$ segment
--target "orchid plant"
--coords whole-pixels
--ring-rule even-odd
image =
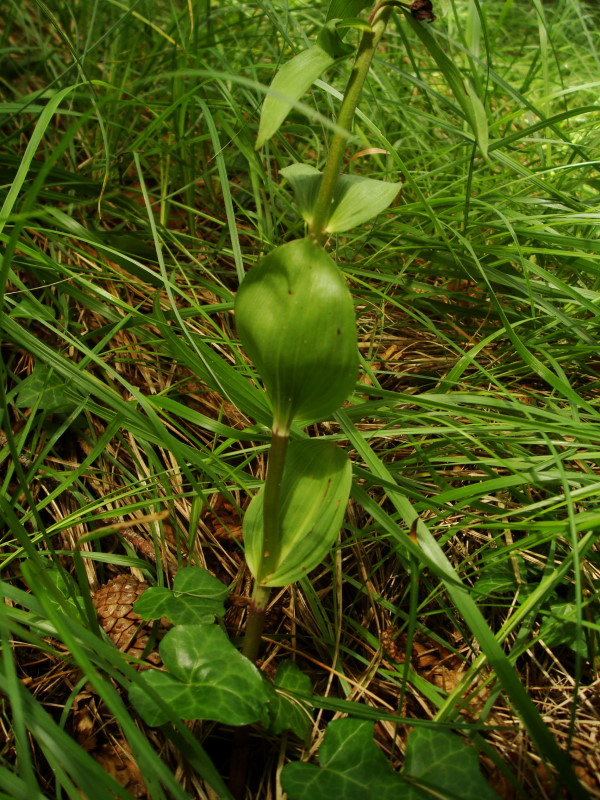
[[[356,108],[374,55],[393,10],[399,8],[418,21],[433,21],[431,0],[415,0],[411,7],[399,2],[378,2],[367,20],[358,17],[368,4],[362,0],[331,0],[326,23],[312,46],[295,56],[276,73],[263,104],[256,145],[258,149],[274,136],[301,95],[334,63],[356,52],[343,38],[349,29],[359,29],[361,36],[323,171],[302,163],[291,164],[281,171],[294,192],[298,212],[306,224],[306,236],[275,247],[254,267],[240,285],[235,301],[235,318],[241,344],[263,383],[271,412],[271,437],[265,483],[248,506],[243,523],[245,556],[254,584],[241,654],[214,621],[222,619],[227,588],[198,566],[180,569],[171,589],[152,587],[136,602],[135,609],[144,619],[166,618],[175,624],[159,645],[165,670],[146,671],[143,684],[131,686],[130,697],[148,724],[159,725],[178,715],[186,719],[205,719],[240,726],[259,721],[274,735],[290,730],[301,740],[307,740],[311,724],[309,679],[290,661],[282,663],[272,685],[255,666],[271,589],[299,581],[325,559],[340,531],[352,484],[352,468],[346,453],[336,444],[303,434],[303,427],[330,418],[351,394],[358,375],[357,331],[352,297],[342,273],[325,248],[329,236],[348,231],[389,208],[402,185],[343,173],[342,168]],[[389,766],[372,741],[371,723],[357,720],[341,720],[330,725],[321,752],[321,768],[296,762],[285,766],[281,784],[290,798],[307,799],[307,780],[311,798],[328,797],[331,775],[339,792],[356,791],[363,781],[368,796],[413,797],[411,783],[419,771],[419,756],[432,746],[431,736],[452,754],[455,769],[428,773],[428,780],[440,789],[467,775],[478,800],[495,797],[479,773],[475,752],[453,734],[414,731],[407,750],[408,783]],[[243,778],[238,767],[234,796],[243,796]],[[349,755],[355,764],[350,771],[346,762]]]

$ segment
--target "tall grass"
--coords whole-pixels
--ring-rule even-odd
[[[323,719],[349,712],[379,719],[378,742],[400,766],[405,732],[389,715],[472,726],[484,770],[500,796],[555,797],[557,780],[571,781],[571,795],[600,794],[592,740],[598,724],[598,458],[599,191],[598,27],[593,5],[574,0],[539,2],[437,0],[435,24],[426,30],[484,104],[490,144],[484,158],[443,68],[428,55],[414,28],[402,21],[390,25],[361,102],[349,170],[405,183],[396,207],[359,231],[330,242],[356,300],[363,374],[348,407],[310,433],[343,443],[354,461],[354,491],[343,534],[327,565],[274,601],[264,669],[291,653],[311,676]],[[0,41],[1,119],[2,460],[2,703],[5,738],[0,765],[4,797],[130,797],[98,757],[102,747],[131,754],[151,797],[208,797],[207,785],[226,796],[219,755],[228,738],[208,724],[190,730],[177,719],[154,733],[142,728],[123,691],[139,674],[98,632],[89,592],[118,572],[132,571],[152,584],[169,582],[168,560],[203,564],[244,594],[245,571],[236,537],[223,538],[261,482],[269,411],[239,348],[231,311],[240,277],[262,254],[295,231],[291,196],[278,171],[295,160],[321,161],[349,66],[341,63],[321,79],[262,155],[254,151],[259,106],[277,65],[304,45],[325,14],[319,6],[150,2],[10,3]],[[264,742],[248,796],[275,797],[278,751]],[[114,532],[87,537],[116,518],[129,521],[152,547],[145,554]],[[316,724],[311,746],[289,745],[287,758],[309,757],[324,731]],[[226,621],[234,639],[243,629],[243,606],[233,604]],[[82,720],[94,730],[95,744],[84,738]],[[570,756],[582,784],[568,776]]]

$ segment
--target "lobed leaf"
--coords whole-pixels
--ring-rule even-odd
[[[263,510],[264,488],[255,495],[246,512],[243,524],[246,558],[250,571],[262,585],[272,587],[288,585],[302,578],[325,558],[339,533],[347,503],[351,484],[351,465],[344,451],[332,443],[315,440],[290,442],[281,486],[280,547],[278,563],[270,574],[261,574],[263,546]]]
[[[74,410],[77,406],[72,397],[67,394],[68,385],[62,376],[56,372],[51,367],[41,363],[37,363],[30,375],[21,381],[15,401],[16,408],[38,408],[49,413],[60,411],[67,414]]]
[[[312,692],[311,680],[293,661],[283,661],[278,668],[274,682],[275,690],[269,708],[269,722],[268,729],[271,734],[278,735],[287,730],[291,731],[300,739],[307,742],[312,725],[311,707],[308,703],[293,696],[294,693],[310,696]]]
[[[576,603],[562,601],[549,606],[549,614],[544,618],[540,627],[540,637],[548,648],[554,648],[562,645],[566,645],[576,652],[583,658],[589,658],[589,649],[585,634],[580,622],[580,612]]]
[[[373,723],[349,718],[336,720],[329,724],[319,752],[320,767],[298,762],[287,764],[282,770],[281,783],[290,800],[329,800],[333,797],[349,800],[359,797],[363,800],[423,800],[434,797],[454,798],[462,800],[497,800],[497,796],[480,773],[477,750],[467,745],[456,733],[430,728],[416,728],[408,737],[404,767],[401,774],[395,773],[373,740]]]
[[[164,587],[152,587],[146,590],[134,604],[134,611],[146,620],[158,619],[164,616],[175,624],[195,624],[212,622],[217,618],[221,618],[225,613],[224,601],[228,593],[228,587],[203,568],[191,566],[179,570],[175,578],[172,590]]]
[[[320,766],[297,762],[290,763],[284,766],[281,776],[281,783],[290,800],[330,800],[334,797],[340,800],[401,800],[408,796],[399,776],[393,772],[383,753],[378,749],[373,740],[373,723],[348,718],[333,721],[329,724],[319,751]]]
[[[497,795],[485,780],[480,770],[478,753],[476,748],[466,743],[464,739],[456,734],[446,730],[431,728],[415,728],[408,737],[404,766],[401,775],[417,781],[408,798],[432,797],[432,792],[427,790],[430,786],[432,791],[445,797],[456,797],[462,800],[497,800]],[[418,787],[419,782],[424,786],[423,791]]]
[[[167,633],[160,644],[159,651],[167,672],[152,669],[140,676],[140,683],[130,686],[129,697],[146,723],[155,726],[168,721],[168,716],[144,689],[144,683],[152,688],[175,714],[186,720],[211,720],[230,725],[245,725],[265,718],[267,704],[270,697],[259,670],[234,647],[222,629],[215,625],[179,625]]]

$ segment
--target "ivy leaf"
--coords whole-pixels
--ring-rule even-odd
[[[414,791],[419,793],[406,795],[410,798],[432,797],[432,793],[419,787],[420,783],[447,798],[455,798],[462,800],[498,800],[498,796],[492,789],[481,774],[477,749],[469,745],[459,736],[449,731],[426,728],[415,728],[409,736],[406,749],[404,766],[401,775],[415,781]]]
[[[290,800],[329,800],[333,797],[349,800],[359,797],[363,800],[429,800],[433,797],[442,797],[448,800],[497,800],[497,796],[480,774],[477,751],[455,734],[430,728],[416,728],[408,738],[404,768],[401,774],[395,773],[373,740],[373,723],[351,719],[341,719],[330,723],[319,751],[320,768],[314,765],[296,762],[284,766],[281,777],[281,783]]]
[[[42,585],[40,572],[44,575],[56,589],[56,593],[48,592],[45,601],[58,612],[85,624],[87,620],[84,610],[84,606],[79,586],[70,574],[63,569],[51,563],[40,567],[29,560],[22,564],[24,577],[29,586],[34,587]],[[47,617],[36,617],[36,626],[52,635],[56,635],[56,629]]]
[[[333,196],[330,216],[325,231],[329,233],[341,233],[362,224],[385,210],[394,201],[402,187],[402,183],[391,183],[354,175],[341,175],[338,179]],[[281,174],[290,182],[295,194],[299,212],[306,222],[311,223],[315,204],[320,186],[321,174],[316,168],[305,164],[293,164],[281,170]]]
[[[320,767],[310,764],[295,762],[285,765],[281,775],[281,783],[290,800],[357,800],[400,800],[408,795],[402,793],[404,788],[401,778],[393,772],[383,753],[378,749],[373,740],[373,722],[350,719],[340,719],[330,723],[319,751]]]
[[[134,611],[145,620],[159,619],[164,616],[175,624],[196,624],[213,622],[215,618],[220,618],[225,614],[224,602],[229,590],[224,584],[201,567],[190,566],[180,569],[175,578],[172,590],[164,587],[153,587],[146,590],[134,604]]]
[[[352,476],[351,465],[344,451],[332,443],[310,439],[302,441],[294,441],[289,444],[281,488],[281,532],[279,553],[271,572],[263,575],[263,523],[264,489],[260,490],[250,503],[245,515],[243,525],[247,564],[251,572],[262,585],[273,587],[288,585],[302,578],[325,558],[339,533],[349,496]]]
[[[81,593],[78,585],[71,575],[64,570],[60,570],[56,567],[52,566],[47,568],[46,574],[61,596],[60,605],[55,598],[49,595],[48,602],[72,618],[81,621],[85,621],[85,616],[83,612],[83,602],[81,599]]]
[[[269,696],[259,670],[233,646],[222,629],[215,625],[179,625],[168,632],[160,643],[159,650],[164,666],[169,671],[150,670],[142,674],[140,682],[132,685],[129,692],[130,699],[146,723],[154,726],[162,724],[169,718],[144,689],[144,683],[153,689],[176,715],[185,720],[211,720],[230,725],[245,725],[265,718]]]
[[[312,691],[311,680],[293,661],[284,661],[278,668],[274,683],[275,691],[269,707],[269,722],[268,729],[271,734],[278,735],[287,730],[291,730],[298,738],[306,742],[311,731],[312,723],[311,707],[307,702],[297,699],[293,694],[311,695]]]
[[[499,596],[510,592],[513,593],[517,590],[517,583],[513,564],[509,561],[487,563],[480,571],[480,576],[476,581],[474,585],[474,589],[482,600],[491,596]],[[523,559],[518,557],[521,569],[524,569]]]
[[[72,397],[67,392],[67,386],[64,379],[50,367],[38,362],[30,375],[21,382],[14,404],[19,408],[30,408],[37,407],[48,413],[58,411],[67,414],[74,409],[76,405]]]
[[[576,604],[572,602],[560,602],[550,606],[550,613],[544,619],[540,628],[540,636],[546,646],[552,648],[562,645],[566,645],[585,659],[589,656],[585,633],[578,626],[578,609]]]

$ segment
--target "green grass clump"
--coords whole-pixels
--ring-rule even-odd
[[[593,5],[576,0],[518,3],[511,0],[435,0],[436,23],[416,29],[400,12],[389,25],[367,81],[346,153],[347,172],[404,184],[396,204],[373,221],[327,244],[348,281],[357,311],[361,376],[348,405],[309,434],[341,445],[353,460],[353,490],[342,533],[326,562],[295,587],[275,591],[267,614],[262,669],[267,675],[290,656],[311,679],[317,712],[309,740],[276,740],[253,728],[248,797],[276,797],[279,764],[313,757],[331,718],[348,714],[377,722],[376,740],[397,771],[403,767],[408,726],[460,731],[476,746],[484,776],[500,797],[556,797],[561,780],[575,797],[600,792],[594,740],[597,725],[598,653],[599,336],[598,26]],[[98,587],[122,573],[166,587],[182,565],[201,564],[232,588],[224,624],[234,642],[242,643],[249,584],[238,534],[244,508],[262,484],[270,418],[254,373],[240,349],[232,315],[234,295],[245,271],[275,246],[306,234],[281,171],[295,161],[321,168],[351,62],[334,64],[259,154],[254,148],[263,94],[279,65],[308,45],[325,20],[321,7],[155,2],[8,2],[1,32],[0,181],[1,381],[2,652],[0,784],[6,797],[207,797],[225,790],[233,737],[222,725],[172,721],[158,729],[144,727],[126,694],[132,685],[143,686],[134,656],[119,652],[101,631],[91,597]],[[457,95],[456,80],[483,104],[475,129]],[[435,61],[432,41],[446,58]]]

